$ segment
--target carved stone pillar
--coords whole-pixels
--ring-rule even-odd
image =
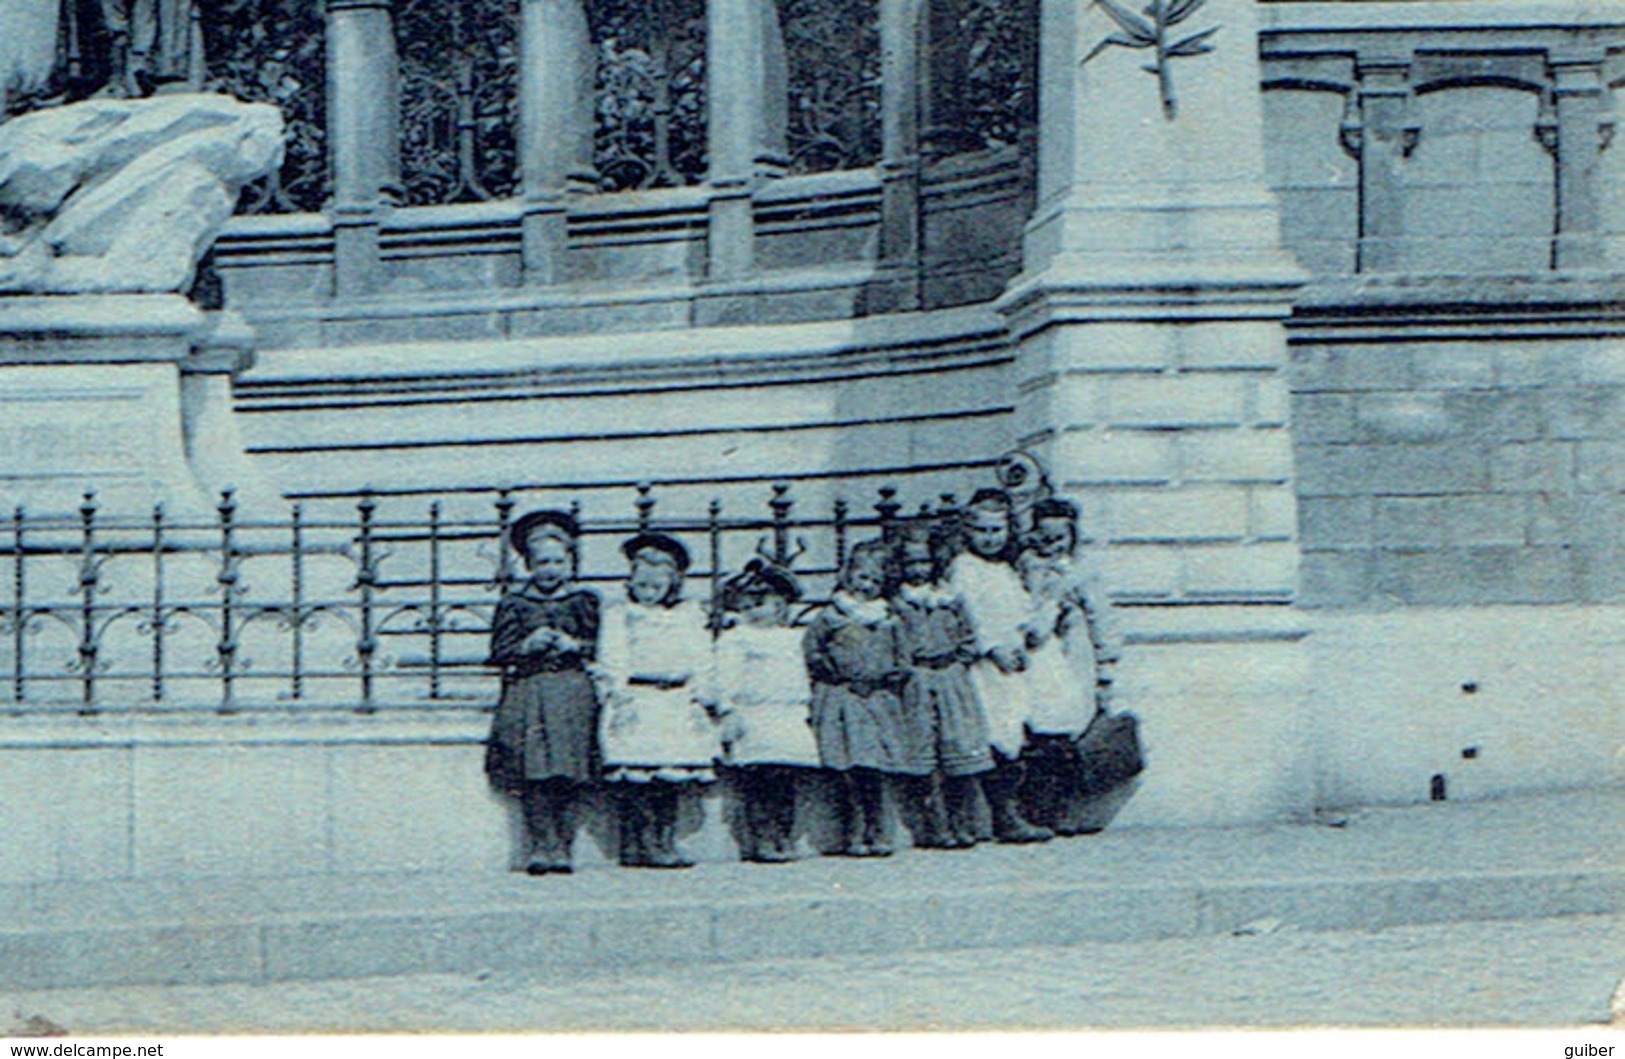
[[[1549,58],[1553,84],[1552,100],[1555,111],[1555,143],[1550,144],[1556,156],[1557,182],[1554,266],[1560,269],[1595,269],[1609,264],[1601,217],[1598,174],[1602,154],[1611,142],[1615,126],[1608,112],[1602,55],[1556,56]]]
[[[524,205],[522,253],[526,283],[542,285],[563,281],[566,274],[568,194],[596,191],[598,178],[593,165],[593,95],[596,61],[583,0],[524,0],[522,11],[520,95],[520,148]]]
[[[869,312],[902,311],[918,307],[919,281],[921,154],[919,128],[920,70],[918,45],[926,0],[880,0],[879,17],[881,52],[882,157],[879,166],[882,185],[881,225],[879,237],[879,276],[867,296]]]
[[[1122,603],[1129,644],[1119,671],[1118,702],[1140,714],[1148,755],[1156,761],[1123,821],[1217,824],[1303,815],[1313,802],[1313,751],[1308,735],[1306,626],[1295,608],[1298,556],[1285,320],[1303,275],[1279,242],[1279,208],[1266,182],[1255,0],[1102,4],[1044,0],[1041,19],[1039,197],[1024,244],[1024,269],[997,303],[1018,342],[1010,389],[1016,442],[1046,459],[1056,488],[1079,502],[1113,595]]]
[[[381,286],[379,231],[387,207],[400,195],[399,102],[399,70],[390,0],[328,0],[326,41],[329,133],[333,194],[330,207],[335,239],[335,293],[341,298],[370,294]]]
[[[1402,166],[1416,145],[1420,130],[1411,122],[1410,57],[1362,56],[1356,61],[1358,122],[1343,126],[1343,144],[1360,163],[1360,206],[1357,272],[1397,271],[1403,267],[1405,226]]]
[[[708,181],[711,191],[708,238],[708,277],[714,280],[743,278],[752,272],[755,261],[754,194],[762,181],[783,175],[787,165],[786,129],[788,112],[786,55],[775,0],[707,0],[707,108]]]

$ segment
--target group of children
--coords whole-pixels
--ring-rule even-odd
[[[568,873],[583,788],[602,782],[615,794],[622,865],[676,869],[693,864],[675,846],[680,790],[715,779],[718,762],[734,771],[742,808],[742,858],[767,864],[794,860],[797,793],[819,769],[838,778],[842,854],[872,858],[893,852],[885,798],[889,780],[910,813],[918,847],[962,850],[984,837],[979,804],[985,798],[998,842],[1039,842],[1072,831],[1068,802],[1077,800],[1077,743],[1103,704],[1116,642],[1103,597],[1077,552],[1077,508],[1063,499],[1040,500],[1025,533],[1007,492],[980,490],[957,521],[920,517],[850,549],[831,600],[804,626],[793,623],[802,590],[792,572],[758,558],[725,584],[719,602],[727,616],[719,635],[708,609],[682,595],[690,556],[680,541],[662,533],[639,533],[621,547],[629,565],[625,601],[601,609],[596,593],[573,584],[578,524],[567,512],[540,511],[517,520],[509,537],[531,576],[501,599],[493,622],[491,659],[505,673],[487,754],[487,770],[496,788],[521,798],[531,845],[524,868],[532,874]]]

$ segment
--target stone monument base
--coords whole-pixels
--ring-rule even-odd
[[[173,520],[212,520],[219,491],[235,489],[239,508],[279,511],[278,495],[249,463],[230,417],[230,378],[252,362],[252,332],[233,313],[206,313],[177,294],[0,296],[0,511],[22,507],[36,516],[75,514],[86,492],[95,492],[99,511],[110,517],[147,517],[158,503]]]

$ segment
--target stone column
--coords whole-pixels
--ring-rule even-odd
[[[1416,145],[1420,130],[1410,121],[1411,93],[1409,84],[1410,56],[1361,56],[1356,61],[1359,124],[1343,129],[1344,144],[1360,162],[1360,231],[1357,255],[1357,272],[1397,271],[1403,268],[1405,223],[1402,166]]]
[[[598,180],[593,163],[595,54],[583,0],[523,0],[521,37],[520,144],[524,204],[522,253],[526,283],[542,285],[562,282],[566,277],[568,195],[596,191]]]
[[[390,0],[328,0],[326,53],[327,59],[329,145],[333,192],[330,208],[335,240],[335,294],[341,298],[368,295],[382,286],[378,233],[389,204],[400,196],[399,101],[399,70]]]
[[[775,0],[707,0],[707,31],[708,181],[711,191],[708,238],[708,277],[714,280],[740,279],[752,273],[755,263],[754,193],[763,181],[783,175],[787,165],[786,127],[788,110],[786,56]]]
[[[919,124],[920,94],[918,45],[925,4],[922,0],[880,0],[879,17],[881,52],[882,157],[879,165],[882,193],[877,280],[867,295],[869,312],[903,311],[919,307],[919,263],[921,167]]]
[[[1253,0],[1212,0],[1159,30],[1127,3],[1117,11],[1141,37],[1178,47],[1157,73],[1154,49],[1101,43],[1133,36],[1101,5],[1044,0],[1041,20],[1039,194],[1025,242],[1025,267],[998,302],[1018,343],[1012,382],[1017,441],[1046,460],[1057,489],[1079,501],[1112,593],[1123,603],[1130,644],[1119,675],[1120,703],[1140,715],[1151,768],[1123,820],[1165,823],[1239,822],[1302,815],[1313,801],[1303,622],[1294,607],[1298,559],[1284,318],[1303,276],[1280,244],[1278,207],[1265,182],[1258,45]]]
[[[1615,128],[1607,107],[1602,55],[1551,56],[1552,92],[1556,123],[1556,156],[1557,182],[1554,266],[1560,269],[1598,269],[1609,264],[1601,217],[1598,175],[1602,152],[1609,146]]]

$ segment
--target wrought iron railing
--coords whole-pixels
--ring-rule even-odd
[[[18,507],[0,532],[0,711],[8,714],[199,711],[223,713],[333,709],[360,711],[482,708],[494,701],[496,672],[484,661],[490,624],[499,594],[524,573],[507,542],[507,527],[535,501],[497,491],[484,515],[453,517],[442,502],[430,502],[420,517],[387,516],[378,497],[362,494],[351,507],[314,515],[297,503],[276,519],[245,512],[232,492],[221,494],[213,519],[174,519],[160,506],[141,518],[110,516],[88,492],[76,515],[45,517]],[[886,487],[864,514],[837,499],[826,514],[802,515],[787,485],[776,485],[757,511],[733,513],[714,499],[699,517],[664,517],[653,489],[643,486],[625,518],[582,518],[581,580],[609,593],[625,574],[617,545],[630,533],[653,529],[678,535],[693,553],[689,595],[715,601],[723,580],[757,553],[792,564],[807,586],[809,608],[826,598],[851,541],[889,528],[903,510],[894,490]],[[947,494],[935,502],[938,513],[955,508]]]

